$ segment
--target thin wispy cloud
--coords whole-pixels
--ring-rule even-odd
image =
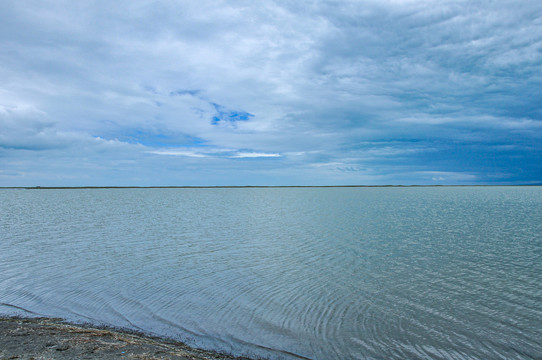
[[[207,157],[207,155],[202,154],[191,151],[171,150],[154,150],[152,151],[148,151],[146,152],[150,154],[163,155],[174,156],[191,157],[200,158]]]
[[[281,157],[281,155],[276,153],[265,153],[245,152],[239,152],[234,155],[231,157],[238,158],[264,158]]]
[[[472,183],[542,183],[542,108],[542,4],[537,1],[348,1],[228,3],[206,0],[195,3],[183,2],[118,1],[110,4],[95,2],[4,2],[0,4],[0,153],[0,185],[106,185],[112,182],[125,185],[196,184],[234,185],[239,184],[305,184]]]

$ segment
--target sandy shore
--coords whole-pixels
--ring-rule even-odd
[[[61,319],[41,318],[28,319],[24,318],[0,318],[0,359],[117,359],[121,358],[132,359],[189,359],[193,360],[244,359],[191,348],[181,343],[158,338],[149,337],[139,334],[108,329],[102,329],[84,325],[77,325],[65,323]]]

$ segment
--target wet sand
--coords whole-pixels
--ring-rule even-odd
[[[234,359],[239,360],[248,358],[239,358],[208,351],[193,349],[181,343],[164,339],[151,337],[141,334],[84,325],[75,325],[64,322],[60,319],[42,318],[0,318],[0,359],[120,359],[169,359],[212,360]]]

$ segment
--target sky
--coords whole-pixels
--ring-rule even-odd
[[[542,184],[542,3],[538,0],[491,0],[243,1],[70,1],[5,0],[0,2],[0,186],[138,186],[243,185]]]

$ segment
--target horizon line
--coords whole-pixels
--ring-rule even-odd
[[[0,186],[0,189],[25,189],[32,190],[73,189],[149,189],[202,188],[368,188],[391,187],[485,187],[508,186],[542,186],[542,183],[536,183],[534,184],[413,184],[409,185],[397,184],[373,185],[168,185],[146,186],[135,186],[131,185],[121,186]]]

